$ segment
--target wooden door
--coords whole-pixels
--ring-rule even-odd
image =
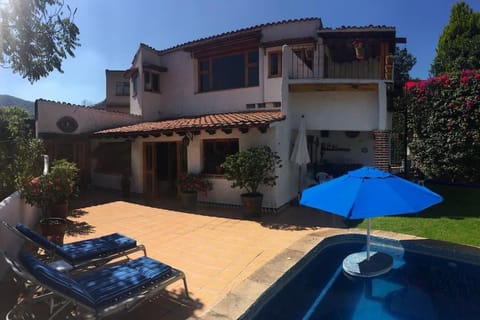
[[[156,170],[157,156],[155,147],[155,143],[149,142],[148,143],[144,143],[143,148],[143,191],[144,195],[150,197],[154,196],[157,192],[157,187],[155,175],[156,175]]]

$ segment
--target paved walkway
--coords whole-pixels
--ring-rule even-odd
[[[298,240],[310,233],[328,228],[344,228],[341,217],[320,213],[312,209],[301,207],[290,207],[278,214],[264,214],[256,221],[242,219],[241,210],[237,208],[214,207],[200,204],[193,210],[179,210],[177,199],[169,199],[146,201],[134,198],[127,201],[122,200],[117,194],[97,191],[74,201],[71,205],[76,208],[70,218],[71,224],[70,232],[64,242],[68,242],[95,237],[114,232],[119,232],[134,238],[146,246],[148,255],[184,271],[186,275],[191,299],[185,299],[181,282],[169,286],[164,294],[156,300],[142,305],[131,313],[112,317],[108,319],[180,319],[195,318],[204,315],[233,289],[257,270]]]

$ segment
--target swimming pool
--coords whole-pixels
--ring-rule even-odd
[[[348,254],[364,249],[365,238],[359,235],[342,235],[325,239],[294,267],[263,294],[240,319],[250,319],[390,319],[480,319],[480,257],[458,251],[426,245],[422,240],[402,241],[373,237],[372,249],[388,253],[394,257],[394,264],[392,270],[381,276],[368,279],[350,277],[343,273],[342,261]]]

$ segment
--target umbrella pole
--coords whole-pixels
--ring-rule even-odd
[[[369,261],[370,257],[370,218],[367,218],[367,261]]]

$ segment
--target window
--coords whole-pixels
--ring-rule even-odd
[[[115,95],[118,96],[129,96],[130,92],[130,88],[129,81],[117,81],[115,84]]]
[[[130,142],[116,142],[112,143],[100,143],[95,149],[93,154],[96,159],[96,164],[95,171],[98,172],[108,174],[122,174],[130,171],[131,165],[131,146]]]
[[[203,145],[204,173],[211,174],[223,174],[223,171],[220,166],[225,160],[227,156],[233,154],[238,153],[239,147],[238,139],[223,139],[219,140],[204,140]]]
[[[282,74],[282,57],[281,52],[277,51],[278,52],[271,52],[268,54],[269,68],[269,72],[268,76],[271,77],[280,77]]]
[[[313,68],[313,59],[314,53],[312,48],[300,48],[296,49],[293,49],[293,51],[298,58],[307,66],[311,69]]]
[[[145,91],[154,92],[159,92],[159,75],[156,73],[151,72],[147,71],[144,71],[144,89]]]
[[[258,63],[259,59],[258,50],[217,57],[199,60],[198,67],[199,91],[203,92],[228,89],[247,87],[258,86],[259,82],[259,72]]]

